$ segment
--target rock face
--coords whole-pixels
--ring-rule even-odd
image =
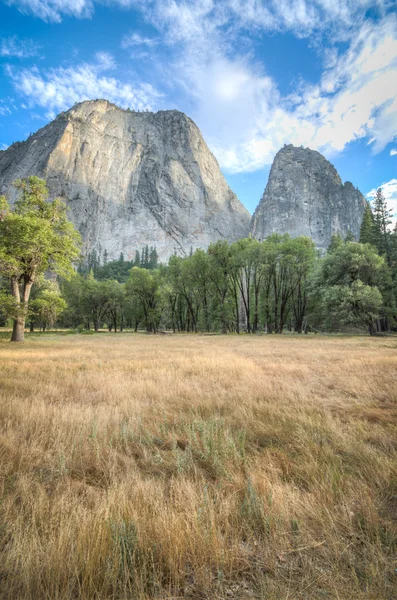
[[[251,231],[254,237],[262,239],[275,232],[281,234],[288,233],[293,237],[304,235],[312,238],[318,248],[327,248],[332,235],[339,233],[344,237],[349,229],[358,240],[362,217],[366,204],[364,196],[349,182],[343,184],[335,168],[319,152],[289,145],[281,149],[276,155],[270,171],[269,180],[262,198],[252,218]]]
[[[14,144],[5,151],[0,152],[0,194],[5,194],[12,199],[16,195],[11,183],[18,178],[34,175],[46,178],[51,197],[58,196],[65,200],[70,209],[69,216],[83,236],[85,253],[94,250],[102,257],[105,249],[109,259],[116,259],[122,251],[126,258],[133,258],[136,249],[140,250],[146,245],[155,246],[161,260],[165,260],[175,253],[183,255],[199,247],[204,248],[218,239],[233,241],[249,234],[250,215],[227,185],[216,160],[207,147],[197,126],[185,115],[177,111],[165,111],[140,113],[121,109],[105,100],[97,100],[78,104],[30,137],[26,142]]]

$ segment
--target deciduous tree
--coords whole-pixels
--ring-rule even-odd
[[[13,328],[11,341],[23,343],[26,318],[31,290],[39,274],[49,271],[68,277],[73,273],[73,263],[79,255],[80,236],[66,216],[66,205],[58,199],[48,203],[48,190],[45,182],[37,177],[30,177],[15,182],[15,186],[21,194],[12,208],[3,196],[0,200],[0,273],[9,279],[13,301]]]

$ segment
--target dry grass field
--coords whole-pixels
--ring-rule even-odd
[[[299,336],[151,336],[128,334],[30,336],[23,346],[0,340],[0,598],[16,600],[131,599],[242,599],[289,600],[300,599],[397,599],[397,339]]]

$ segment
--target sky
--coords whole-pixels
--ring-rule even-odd
[[[252,214],[265,189],[274,155],[285,144],[302,145],[321,152],[335,165],[343,181],[352,181],[370,200],[380,186],[397,218],[397,0],[0,0],[0,150],[24,139],[75,103],[86,99],[105,98],[124,108],[153,111],[171,109],[181,110],[195,121],[216,158],[230,186]]]

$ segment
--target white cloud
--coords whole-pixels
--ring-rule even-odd
[[[392,228],[397,222],[397,179],[393,179],[389,181],[384,183],[379,186],[382,190],[384,196],[387,202],[387,206],[389,210],[391,210],[393,215],[392,220]],[[366,194],[367,197],[370,201],[374,199],[378,188],[375,188]]]
[[[12,111],[8,104],[6,104],[4,100],[0,99],[0,116],[5,116],[11,114]]]
[[[7,149],[9,147],[8,145],[4,143],[0,143],[0,150],[4,150],[3,151]]]
[[[19,69],[8,67],[7,72],[11,76],[17,90],[26,97],[29,107],[39,106],[45,109],[48,118],[53,118],[61,111],[69,109],[76,102],[98,98],[104,98],[124,108],[129,108],[139,110],[152,110],[160,95],[150,84],[142,83],[134,85],[121,82],[117,79],[104,74],[104,72],[115,67],[113,57],[106,53],[96,53],[97,62],[91,63],[84,63],[68,68],[61,67],[44,71],[39,71],[38,67]]]
[[[40,46],[33,41],[28,39],[24,40],[18,39],[17,35],[12,37],[0,38],[0,57],[6,57],[27,58],[37,56],[39,53]]]
[[[112,70],[116,68],[116,64],[114,58],[110,53],[106,52],[96,52],[95,56],[97,63],[94,68],[99,72],[100,71]]]
[[[137,33],[132,33],[123,37],[121,44],[122,48],[126,49],[131,47],[140,46],[152,47],[158,44],[158,40],[152,38],[144,37]]]
[[[380,152],[397,134],[397,17],[388,11],[395,0],[228,0],[42,0],[7,0],[21,10],[28,11],[46,20],[59,21],[64,16],[91,17],[96,3],[139,9],[162,34],[169,51],[152,62],[150,78],[159,72],[179,105],[196,121],[223,168],[233,172],[256,170],[271,162],[277,150],[285,143],[303,144],[331,155],[344,149],[349,142],[362,138],[370,139],[372,152]],[[50,116],[82,99],[103,96],[123,106],[128,104],[133,108],[155,106],[159,94],[147,84],[129,85],[99,73],[114,67],[111,56],[98,54],[96,64],[82,64],[67,69],[61,68],[43,73],[36,70],[11,71],[14,81],[20,91],[30,98],[30,103],[45,107]],[[316,85],[301,82],[293,96],[282,97],[274,80],[266,73],[266,65],[254,62],[249,41],[263,32],[288,31],[299,37],[310,36],[312,42],[321,33],[328,41],[317,48],[325,63],[324,74]],[[122,39],[122,47],[142,47],[146,58],[158,39],[145,37],[135,32]],[[339,55],[332,43],[335,39],[349,42],[348,50]],[[369,8],[378,15],[376,20],[365,18]]]
[[[379,153],[397,134],[397,18],[392,13],[378,21],[364,20],[366,9],[374,4],[368,0],[316,0],[309,3],[304,1],[280,0],[263,4],[255,0],[226,0],[222,3],[211,0],[198,0],[188,3],[172,0],[151,2],[147,18],[163,32],[171,50],[178,49],[169,67],[169,80],[184,91],[189,113],[197,122],[223,168],[233,172],[255,170],[271,162],[277,150],[285,143],[308,146],[330,155],[342,151],[349,142],[362,138],[373,138],[372,152]],[[345,38],[349,29],[355,27],[349,49],[339,56],[334,48],[325,55],[327,62],[322,78],[316,86],[302,82],[294,96],[282,97],[274,80],[269,77],[263,65],[255,64],[250,53],[243,56],[239,51],[236,27],[251,26],[257,29],[290,29],[300,36],[325,25],[334,28],[335,37]],[[230,24],[230,11],[240,18],[239,26]],[[380,13],[386,9],[387,1],[377,3]]]
[[[393,5],[394,0],[269,0],[207,0],[170,0],[4,0],[9,5],[14,6],[23,13],[30,14],[49,22],[60,22],[64,16],[73,16],[77,18],[92,18],[96,4],[114,5],[124,9],[137,8],[154,18],[164,16],[169,22],[178,23],[180,27],[175,27],[173,33],[179,37],[191,34],[212,22],[226,24],[238,23],[238,27],[244,27],[251,30],[280,31],[290,31],[299,36],[307,36],[318,30],[331,30],[333,35],[339,39],[345,39],[351,35],[351,30],[364,20],[367,10],[371,9],[381,15]]]
[[[31,14],[47,22],[61,22],[63,16],[73,16],[79,18],[89,18],[93,13],[93,2],[90,0],[5,0],[8,5],[17,7],[19,11],[25,14]]]
[[[266,3],[259,0],[229,0],[230,9],[234,11],[240,22],[248,27],[268,31],[290,31],[300,37],[305,37],[321,31],[328,30],[334,38],[339,40],[351,38],[352,32],[364,21],[368,8],[377,11],[379,15],[383,15],[387,9],[393,5],[393,0],[342,0],[270,0]]]
[[[397,155],[397,149],[391,149],[390,152],[390,156],[394,156]]]

